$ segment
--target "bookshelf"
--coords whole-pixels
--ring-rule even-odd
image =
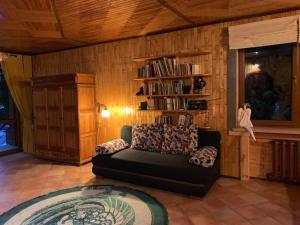
[[[147,97],[148,109],[144,110],[138,110],[143,112],[152,111],[160,112],[164,115],[170,114],[172,118],[178,119],[180,114],[205,114],[205,118],[208,118],[209,110],[205,108],[201,110],[191,108],[192,102],[199,101],[197,102],[204,101],[207,107],[207,97],[211,94],[210,78],[212,75],[206,70],[210,70],[210,68],[205,68],[202,64],[208,61],[203,60],[201,64],[195,64],[199,61],[197,57],[203,57],[212,53],[208,51],[186,51],[173,54],[159,55],[147,57],[142,57],[133,59],[134,62],[138,63],[138,72],[137,76],[134,80],[142,83],[142,94],[137,95],[137,97]],[[192,62],[194,63],[187,63],[186,61]]]
[[[158,59],[164,57],[168,58],[171,57],[189,57],[203,55],[211,54],[211,52],[209,51],[181,51],[183,52],[178,52],[174,54],[168,54],[155,56],[145,57],[134,58],[133,61],[138,62],[144,62],[146,61]]]
[[[156,81],[163,80],[173,80],[188,79],[192,79],[198,77],[208,77],[212,75],[205,73],[202,74],[185,75],[179,76],[173,75],[169,76],[155,77],[136,78],[133,80],[138,81],[154,81],[158,80]]]
[[[206,93],[202,93],[204,94],[159,94],[147,95],[143,95],[146,96],[150,98],[154,98],[169,97],[189,97],[200,98],[208,96],[210,96],[210,94]]]
[[[150,109],[144,110],[138,109],[138,111],[145,111],[143,112],[152,111],[158,111],[164,113],[206,113],[210,111],[207,110],[188,110],[182,109],[174,110],[170,110],[154,109]]]

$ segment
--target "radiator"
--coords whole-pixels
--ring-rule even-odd
[[[271,180],[275,180],[279,181],[290,182],[300,183],[300,148],[299,150],[300,145],[299,142],[295,141],[289,141],[285,140],[283,141],[279,140],[275,140],[274,142],[273,140],[273,168],[271,173],[267,174],[267,178]]]

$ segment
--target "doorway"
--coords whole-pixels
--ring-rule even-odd
[[[19,114],[11,96],[3,75],[1,68],[0,69],[0,155],[12,153],[20,151],[20,125]]]

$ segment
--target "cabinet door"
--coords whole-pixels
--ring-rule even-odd
[[[48,124],[49,144],[49,148],[53,151],[63,151],[64,147],[63,138],[63,124],[62,103],[62,88],[60,87],[48,87],[47,90],[47,96]]]
[[[81,161],[85,161],[91,158],[95,154],[96,140],[96,119],[95,96],[95,89],[93,85],[78,85],[78,104],[79,124],[80,146],[80,157]]]
[[[35,149],[37,153],[41,150],[47,150],[49,146],[48,132],[47,115],[47,105],[46,100],[47,102],[46,93],[46,89],[44,88],[34,88],[33,91],[33,112],[34,118],[33,116],[34,122],[34,129]]]
[[[65,150],[73,160],[79,161],[79,146],[78,125],[77,100],[77,91],[74,86],[65,86],[62,90],[62,98],[63,120],[63,130],[64,144]]]

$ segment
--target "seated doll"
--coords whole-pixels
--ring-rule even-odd
[[[242,106],[242,108],[239,108],[238,113],[238,124],[239,126],[244,128],[248,130],[250,134],[254,141],[256,141],[256,139],[253,132],[253,125],[250,119],[251,119],[251,112],[250,105],[248,103],[244,103]]]

